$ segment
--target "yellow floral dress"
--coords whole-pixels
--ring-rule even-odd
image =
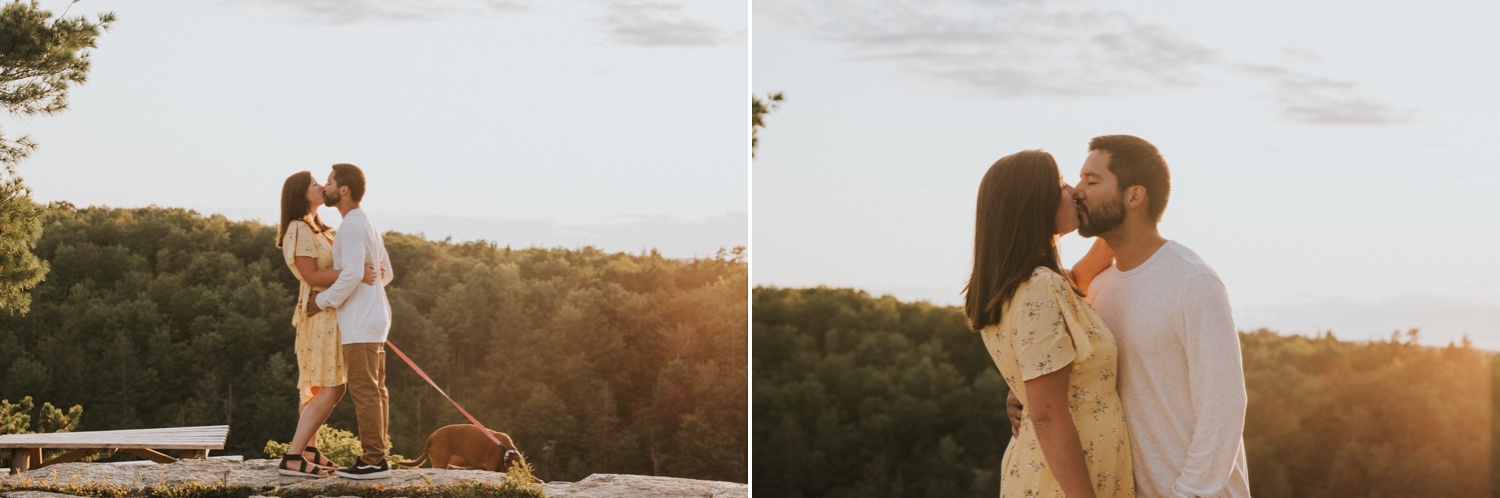
[[[303,278],[296,266],[295,256],[315,257],[318,270],[331,269],[333,265],[332,242],[326,234],[315,233],[307,223],[299,220],[290,223],[282,241],[285,262],[301,282],[297,306],[292,321],[296,329],[295,349],[299,370],[297,386],[300,393],[300,401],[304,404],[311,399],[313,386],[335,386],[347,383],[347,375],[336,316],[336,310],[323,310],[311,317],[304,316],[311,290],[324,291],[328,287],[312,287]]]
[[[1001,322],[981,330],[983,341],[1006,382],[1023,404],[1027,404],[1024,382],[1073,364],[1069,379],[1069,408],[1083,447],[1083,454],[1098,497],[1134,497],[1130,443],[1123,409],[1117,390],[1117,351],[1114,337],[1089,304],[1074,293],[1065,277],[1045,267],[1038,267],[1027,282],[1022,283],[1007,303]],[[1063,497],[1063,492],[1048,465],[1032,426],[1028,409],[1023,415],[1018,438],[1012,438],[1003,458],[1000,497]]]

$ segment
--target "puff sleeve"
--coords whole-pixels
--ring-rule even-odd
[[[1014,345],[1023,382],[1054,372],[1075,361],[1087,358],[1092,354],[1092,348],[1077,315],[1078,309],[1077,301],[1065,278],[1049,270],[1039,269],[1032,278],[1020,286],[1011,302],[1024,308],[1017,311]]]
[[[296,256],[317,257],[316,236],[309,225],[301,221],[294,221],[289,224],[286,232],[283,236],[282,247],[286,261],[291,264]]]

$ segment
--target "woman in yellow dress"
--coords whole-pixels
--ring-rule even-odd
[[[315,434],[344,395],[347,378],[335,310],[324,310],[308,318],[304,311],[311,290],[324,290],[336,280],[340,272],[333,269],[332,240],[329,227],[321,222],[316,209],[324,203],[323,188],[308,171],[292,174],[285,182],[281,198],[281,214],[276,247],[283,249],[285,262],[300,282],[297,304],[291,320],[296,329],[295,351],[298,363],[299,423],[290,444],[290,449],[278,467],[281,475],[323,477],[338,466],[321,454],[316,447]],[[372,266],[366,266],[363,281],[372,284],[378,276]]]
[[[965,292],[965,313],[971,328],[978,331],[1005,381],[1026,407],[1017,436],[1011,439],[1002,461],[1000,493],[1002,497],[1056,497],[1081,498],[1134,496],[1130,441],[1117,388],[1117,352],[1113,335],[1082,297],[1059,262],[1057,237],[1077,229],[1079,222],[1071,187],[1063,181],[1052,155],[1039,151],[1025,151],[1002,158],[992,165],[982,180],[978,198],[973,270]],[[1081,274],[1094,275],[1108,266],[1108,253],[1092,253],[1074,269]]]

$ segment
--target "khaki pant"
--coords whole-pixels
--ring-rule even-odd
[[[348,390],[355,404],[359,433],[363,454],[359,457],[362,463],[376,465],[387,456],[386,440],[388,424],[388,391],[385,384],[385,355],[383,343],[357,343],[342,345],[348,376]]]

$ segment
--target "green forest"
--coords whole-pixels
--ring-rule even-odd
[[[757,287],[753,292],[753,429],[756,490],[772,497],[992,497],[998,495],[1000,462],[1010,435],[1004,405],[1008,389],[975,333],[968,331],[960,308],[903,302],[850,289]],[[1245,438],[1252,492],[1258,496],[1467,497],[1490,495],[1492,354],[1461,344],[1435,348],[1416,345],[1420,333],[1414,329],[1374,343],[1340,341],[1330,332],[1316,338],[1258,330],[1240,333],[1248,394]]]
[[[542,479],[576,480],[593,473],[622,473],[747,482],[747,268],[741,248],[694,260],[668,259],[653,251],[642,254],[608,253],[594,248],[514,249],[486,242],[434,241],[391,231],[384,236],[396,277],[389,289],[394,322],[390,338],[484,425],[511,435]],[[77,208],[61,201],[47,207],[34,253],[50,267],[43,282],[29,291],[30,312],[0,315],[0,399],[83,407],[78,431],[225,424],[231,427],[226,453],[260,458],[268,440],[288,441],[297,421],[292,316],[298,284],[275,244],[275,226],[170,208]],[[387,358],[392,443],[397,454],[416,455],[433,429],[466,420],[394,354]],[[347,396],[327,423],[334,428],[356,430],[353,404]]]

